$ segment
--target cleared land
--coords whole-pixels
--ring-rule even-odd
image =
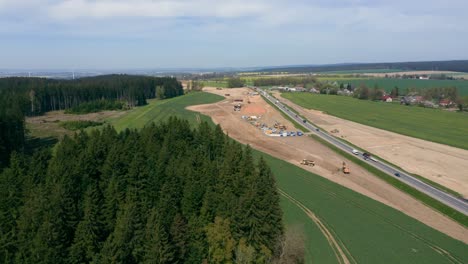
[[[211,116],[215,124],[220,124],[224,131],[231,137],[244,144],[249,144],[254,148],[295,165],[300,166],[299,162],[303,159],[310,159],[315,161],[316,167],[305,167],[304,169],[317,174],[348,188],[388,205],[407,214],[432,227],[463,241],[468,242],[468,231],[462,226],[421,203],[410,196],[396,189],[392,186],[376,177],[360,167],[345,159],[323,145],[308,137],[298,137],[276,138],[266,136],[258,129],[241,118],[242,115],[249,115],[250,113],[244,111],[238,112],[233,111],[234,102],[231,98],[213,104],[193,106],[187,108]],[[266,110],[260,121],[271,125],[275,121],[281,122],[289,128],[294,127],[278,111],[268,104],[259,96],[248,97],[248,89],[229,89],[219,90],[208,88],[207,91],[221,95],[228,92],[234,98],[245,97],[250,99],[252,105],[258,105]],[[349,165],[352,173],[346,176],[340,171],[343,160]]]
[[[466,150],[457,148],[395,133],[350,121],[337,117],[326,114],[320,111],[311,109],[307,110],[300,106],[293,102],[299,102],[296,95],[292,95],[292,101],[284,98],[291,98],[290,94],[282,94],[283,98],[276,96],[284,101],[310,120],[327,131],[338,130],[334,135],[342,138],[357,146],[369,151],[398,166],[409,172],[422,176],[457,192],[468,198],[468,151]],[[382,122],[389,122],[393,127],[399,124],[391,121],[394,114],[387,112],[381,116]],[[319,96],[320,104],[335,104],[336,97]],[[355,107],[349,106],[350,108],[345,118],[352,116],[355,120],[359,114]],[[422,122],[432,122],[428,125],[438,124],[439,121],[431,121],[425,118]],[[375,115],[375,109],[369,109],[369,115]],[[361,101],[349,98],[345,98],[356,102],[360,105]],[[468,126],[468,115],[462,115],[466,121]],[[423,131],[421,128],[413,127],[414,131]],[[313,108],[320,109],[316,104],[313,104]],[[387,106],[384,103],[380,104],[377,103],[378,106]],[[452,115],[458,116],[458,113],[448,113]],[[406,116],[401,116],[399,120],[406,118]],[[432,130],[438,130],[435,126]],[[406,108],[401,106],[395,106],[397,107]],[[422,133],[431,133],[428,131]],[[346,113],[342,111],[338,113]]]
[[[369,151],[382,158],[402,168],[407,171],[424,177],[455,191],[468,198],[468,152],[467,150],[452,147],[395,133],[361,124],[326,114],[320,111],[311,109],[306,109],[283,97],[276,94],[276,97],[283,101],[314,123],[328,131],[338,130],[338,133],[331,133],[334,135],[342,138],[357,146]],[[465,114],[467,121],[468,123],[468,116]]]
[[[466,263],[468,259],[468,246],[461,242],[453,240],[444,235],[393,209],[352,191],[286,162],[263,154],[275,174],[279,188],[288,195],[282,197],[293,197],[289,202],[297,205],[305,214],[308,210],[315,215],[331,234],[345,255],[350,263]],[[318,256],[313,251],[311,263],[334,263]],[[312,238],[312,247],[316,247],[319,240],[322,245],[329,242]],[[299,214],[288,207],[286,213],[291,212]],[[334,251],[326,253],[335,256]]]
[[[297,104],[308,109],[314,109],[322,111],[328,114],[370,126],[390,131],[409,136],[444,144],[464,149],[468,149],[468,140],[465,139],[468,134],[468,115],[465,113],[460,113],[417,107],[409,107],[387,103],[362,100],[344,96],[321,95],[306,93],[288,93],[281,95],[285,98],[292,101]]]

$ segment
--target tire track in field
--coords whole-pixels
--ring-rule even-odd
[[[464,264],[464,262],[451,254],[450,252],[444,249],[425,238],[424,238],[409,230],[399,225],[394,223],[389,219],[387,217],[383,216],[375,211],[363,206],[359,203],[352,200],[347,199],[343,196],[336,193],[322,184],[315,183],[315,186],[322,189],[336,197],[359,208],[364,211],[377,217],[381,219],[388,224],[390,224],[404,233],[405,233],[429,247],[436,252],[444,257],[450,262],[456,264]],[[303,179],[309,182],[313,181],[306,176],[300,175]],[[349,251],[345,248],[345,249],[349,255]]]
[[[282,190],[278,189],[279,193],[301,209],[318,227],[327,240],[329,244],[333,250],[337,259],[340,264],[351,264],[356,262],[351,256],[351,261],[345,251],[349,254],[349,252],[342,242],[337,240],[332,233],[327,227],[312,211],[297,200]]]

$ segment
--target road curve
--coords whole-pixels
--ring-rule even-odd
[[[374,159],[366,159],[360,151],[358,154],[353,153],[353,147],[322,130],[315,126],[309,121],[298,116],[285,105],[280,102],[277,99],[261,89],[256,87],[248,87],[258,92],[262,97],[276,105],[281,111],[316,135],[344,151],[345,151],[360,157],[370,165],[416,189],[424,193],[458,211],[468,215],[468,203],[464,200],[463,200],[427,184],[397,168],[394,167],[382,161]]]

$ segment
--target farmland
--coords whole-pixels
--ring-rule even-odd
[[[400,92],[405,93],[406,88],[410,89],[415,88],[417,89],[432,88],[457,87],[459,94],[463,96],[468,94],[468,81],[464,80],[428,80],[406,79],[384,78],[359,79],[351,78],[347,79],[341,78],[333,79],[335,78],[331,78],[327,80],[331,81],[335,80],[340,83],[349,83],[355,86],[359,86],[360,84],[364,84],[367,86],[372,88],[376,85],[380,88],[382,88],[389,92],[396,86],[400,88]]]
[[[346,119],[366,125],[418,138],[448,145],[465,149],[468,149],[468,141],[465,140],[468,133],[468,115],[464,113],[458,113],[439,110],[416,107],[406,107],[398,105],[379,102],[365,101],[349,97],[339,96],[309,94],[301,93],[295,94],[290,93],[281,95],[305,108],[319,110],[338,117]]]
[[[205,80],[207,81],[202,81],[203,86],[206,87],[223,87],[223,88],[227,87],[227,81],[221,80]]]
[[[455,263],[463,263],[468,261],[466,245],[430,228],[423,224],[393,209],[373,200],[288,163],[257,151],[253,151],[256,157],[262,156],[271,167],[275,175],[278,186],[283,192],[293,197],[296,201],[289,200],[286,196],[282,196],[281,204],[283,209],[285,222],[288,228],[298,228],[305,233],[307,263],[339,263],[332,247],[317,226],[295,202],[299,203],[313,212],[324,224],[337,240],[342,250],[346,252],[346,256],[351,262],[364,263],[378,263],[384,261],[391,263],[451,263],[449,258],[456,258]],[[193,125],[197,122],[196,113],[185,110],[185,106],[193,104],[204,104],[217,101],[221,98],[205,93],[195,93],[165,101],[152,101],[148,106],[137,108],[127,115],[109,122],[122,130],[125,126],[134,127],[141,127],[151,122],[161,120],[171,115],[188,118]],[[444,256],[438,253],[433,248],[437,246],[449,252]],[[200,115],[201,120],[210,121],[208,117]]]

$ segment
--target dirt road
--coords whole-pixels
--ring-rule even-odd
[[[333,135],[341,137],[355,145],[371,152],[411,173],[417,174],[438,183],[459,193],[468,199],[468,150],[465,150],[406,136],[346,120],[325,114],[320,111],[314,110],[307,110],[280,96],[278,92],[275,96],[293,108],[314,123],[326,130],[331,131],[336,129],[340,132]]]
[[[223,96],[226,92],[230,94],[227,99],[217,103],[205,105],[200,105],[188,107],[189,110],[200,112],[211,117],[216,124],[220,124],[224,131],[231,137],[245,144],[249,144],[254,148],[298,166],[301,159],[310,159],[315,161],[316,167],[303,166],[303,168],[353,190],[390,206],[454,238],[468,243],[468,230],[462,226],[425,205],[369,173],[365,170],[342,157],[309,137],[268,137],[257,128],[241,118],[242,115],[257,115],[261,108],[263,113],[258,121],[272,126],[275,121],[285,124],[288,128],[293,128],[292,124],[281,116],[279,112],[267,103],[259,96],[249,96],[246,88],[216,90],[215,88],[207,88],[203,90]],[[233,111],[233,98],[244,98],[244,106],[240,112]],[[344,177],[340,169],[343,160],[347,163],[352,173]],[[246,103],[250,99],[250,104]]]

